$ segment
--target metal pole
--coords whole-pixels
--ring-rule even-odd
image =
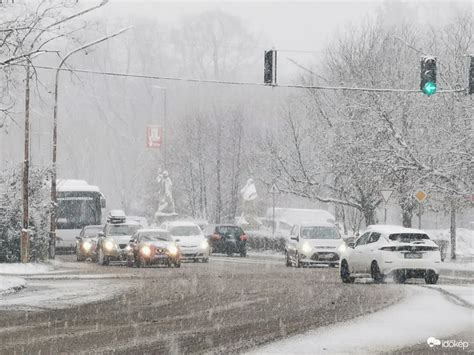
[[[29,151],[30,147],[30,112],[29,108],[30,104],[30,64],[28,63],[26,70],[25,100],[25,121],[24,144],[23,184],[23,227],[21,232],[20,251],[20,258],[22,263],[27,263],[29,260],[28,252],[29,236],[28,232],[29,228],[29,174],[30,156]]]
[[[384,224],[388,223],[387,222],[387,207],[385,202],[384,204]]]
[[[274,239],[275,235],[275,226],[276,228],[275,221],[275,192],[272,192],[272,236]]]
[[[418,215],[418,229],[421,229],[421,222],[422,206],[422,202],[419,202]]]
[[[168,89],[164,88],[164,110],[163,129],[163,161],[164,169],[168,168],[167,167],[167,149],[166,138],[168,133],[167,130],[167,90]]]

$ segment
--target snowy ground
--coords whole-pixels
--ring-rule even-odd
[[[75,305],[89,303],[110,298],[131,286],[127,280],[116,282],[122,275],[109,273],[92,275],[87,273],[88,263],[64,263],[57,261],[41,264],[37,263],[27,264],[0,264],[0,309],[17,310],[34,310],[68,308]]]
[[[26,286],[26,282],[23,278],[7,276],[0,276],[0,297],[9,293],[11,293],[21,289],[25,287]]]
[[[435,337],[439,339],[449,339],[468,330],[473,329],[474,325],[472,288],[467,286],[435,286],[446,291],[442,293],[422,286],[407,286],[407,294],[404,300],[400,303],[373,314],[357,318],[351,321],[317,329],[302,335],[295,336],[254,350],[253,354],[278,354],[305,353],[310,354],[319,353],[342,354],[378,353],[396,350],[425,342],[428,337]],[[455,296],[464,299],[462,305],[446,296],[445,292],[452,292]],[[372,334],[377,336],[368,336]]]

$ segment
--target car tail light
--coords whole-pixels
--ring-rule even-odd
[[[380,250],[383,251],[396,251],[397,249],[397,247],[393,246],[389,246],[391,247],[381,247]]]
[[[244,234],[240,236],[240,240],[243,241],[248,241],[248,236]]]
[[[222,237],[218,234],[213,234],[211,238],[213,239],[211,240],[220,240],[221,238]]]

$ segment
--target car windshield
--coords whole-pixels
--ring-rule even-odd
[[[120,236],[131,235],[137,230],[140,228],[140,225],[133,225],[119,224],[113,225],[115,224],[108,224],[106,234],[112,236]]]
[[[397,234],[391,234],[388,238],[392,241],[396,241],[406,243],[410,243],[416,241],[420,241],[429,239],[428,235],[420,233],[401,233]]]
[[[200,235],[201,231],[199,227],[197,226],[175,226],[170,228],[170,232],[172,236],[178,236],[182,237]]]
[[[152,232],[144,234],[143,235],[142,233],[140,237],[141,241],[171,241],[171,238],[168,232]]]
[[[86,228],[84,232],[84,237],[89,238],[97,237],[98,233],[102,230],[102,227],[97,227],[95,228]]]
[[[340,235],[335,227],[319,226],[312,226],[310,227],[302,227],[301,232],[301,237],[305,239],[340,239]]]
[[[217,228],[218,233],[226,235],[234,235],[239,236],[243,234],[244,234],[241,228],[237,226],[221,226]]]

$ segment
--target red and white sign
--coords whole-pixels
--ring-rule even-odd
[[[160,126],[152,125],[148,125],[147,128],[147,147],[150,148],[157,148],[161,147],[163,139],[163,128]]]

